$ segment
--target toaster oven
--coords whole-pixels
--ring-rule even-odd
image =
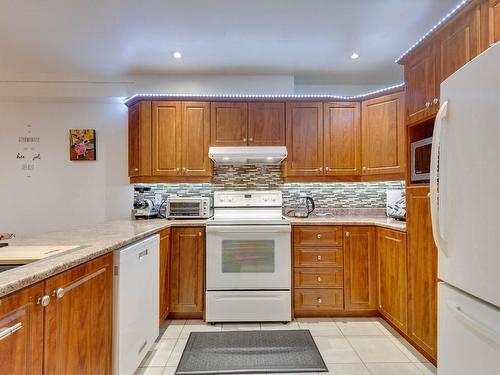
[[[168,197],[166,201],[166,217],[169,219],[183,219],[208,218],[212,216],[212,211],[211,198],[207,197]]]

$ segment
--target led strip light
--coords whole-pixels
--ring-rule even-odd
[[[315,99],[313,98],[325,99],[354,100],[403,87],[406,83],[402,82],[391,86],[358,95],[347,96],[337,95],[311,94],[282,94],[284,95],[276,94],[169,94],[147,93],[138,93],[124,99],[124,103],[127,104],[137,99],[160,98],[164,97],[169,98],[190,98],[213,99]]]
[[[463,0],[449,12],[439,21],[433,26],[418,40],[409,48],[395,60],[394,61],[395,63],[399,63],[399,61],[403,58],[417,46],[439,27],[468,2],[471,0]]]

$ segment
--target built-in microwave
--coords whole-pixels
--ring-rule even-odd
[[[431,148],[432,148],[432,136],[418,141],[412,142],[410,147],[411,151],[410,159],[411,165],[410,178],[411,182],[428,182],[430,178]]]

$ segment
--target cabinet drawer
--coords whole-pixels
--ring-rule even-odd
[[[295,310],[310,311],[333,310],[343,310],[344,305],[343,302],[343,289],[295,289],[294,298]]]
[[[339,268],[300,268],[294,270],[294,282],[296,288],[343,288],[343,269]]]
[[[294,248],[294,262],[295,267],[343,267],[343,249],[339,248]]]
[[[336,246],[342,246],[343,240],[343,228],[340,226],[295,226],[293,231],[294,245],[304,246],[305,245],[313,245]]]

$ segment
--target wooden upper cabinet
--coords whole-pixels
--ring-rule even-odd
[[[181,124],[181,102],[154,101],[152,104],[152,176],[176,176],[180,174],[181,156],[181,144],[180,140]]]
[[[210,143],[210,103],[206,102],[182,102],[182,109],[181,144],[181,174],[187,176],[212,176],[212,166],[208,154]]]
[[[210,144],[213,146],[247,146],[247,131],[248,109],[247,103],[229,102],[211,102],[211,140]]]
[[[160,231],[160,243],[159,266],[159,312],[160,322],[166,319],[170,311],[170,267],[171,251],[170,247],[171,231],[170,227]]]
[[[285,145],[285,103],[248,103],[248,146],[281,146]]]
[[[360,106],[358,102],[341,102],[337,103],[324,103],[324,174],[333,176],[338,175],[361,175],[361,139],[360,116]]]
[[[110,253],[45,280],[45,294],[52,296],[50,302],[45,311],[45,329],[44,374],[112,374],[112,337],[113,275],[113,254]]]
[[[344,227],[344,281],[345,309],[348,311],[372,311],[377,310],[377,288],[376,240],[374,227],[354,226],[350,227]]]
[[[362,155],[363,175],[377,175],[400,174],[403,178],[405,171],[405,157],[406,153],[405,142],[404,105],[403,93],[397,93],[367,100],[362,102]]]
[[[143,101],[135,104],[129,108],[128,115],[128,172],[130,177],[147,176],[151,174],[151,101]]]
[[[482,49],[485,49],[491,46],[500,40],[500,0],[486,0],[484,3],[484,7],[483,11],[484,17],[482,17],[481,26],[485,31],[484,38],[486,42]]]
[[[43,345],[44,341],[43,316],[43,307],[36,304],[37,298],[44,296],[44,287],[42,282],[19,291],[5,297],[0,298],[0,373],[12,375],[39,375],[43,374]]]
[[[379,310],[383,315],[387,319],[402,331],[406,333],[407,321],[407,294],[406,241],[406,234],[404,233],[382,228],[377,228],[377,262]]]
[[[286,143],[288,154],[285,164],[286,165],[284,173],[288,176],[323,176],[323,103],[319,102],[290,102],[286,104]]]
[[[406,191],[407,213],[407,253],[408,281],[408,336],[433,358],[437,357],[437,250],[433,239],[430,212],[429,187],[408,187]]]
[[[438,98],[437,87],[439,83],[436,74],[436,54],[434,46],[429,43],[420,47],[408,60],[405,64],[404,71],[406,86],[406,95],[405,102],[406,110],[406,124],[416,123],[426,119],[436,114],[437,110],[437,106],[433,104],[434,98]]]
[[[473,8],[458,16],[447,24],[439,33],[436,39],[437,46],[438,66],[438,73],[439,83],[443,81],[457,70],[479,54],[480,50],[480,6],[474,6]],[[439,86],[436,90],[435,98],[439,98]]]
[[[203,308],[204,284],[204,262],[205,236],[203,227],[179,227],[177,228],[172,228],[171,263],[170,300],[170,311],[175,315],[190,318],[202,318]]]

